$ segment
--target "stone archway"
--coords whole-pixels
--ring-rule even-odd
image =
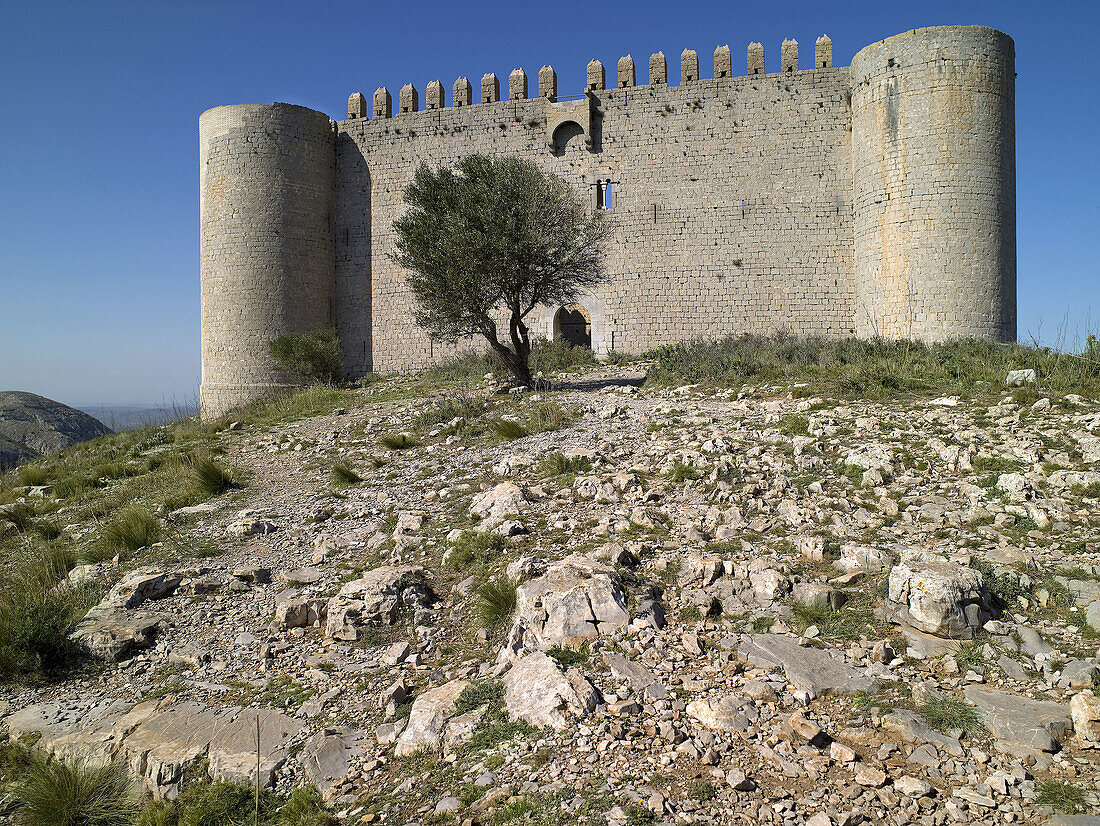
[[[575,347],[592,348],[592,320],[587,310],[579,304],[575,304],[559,308],[554,317],[554,339],[563,341]]]

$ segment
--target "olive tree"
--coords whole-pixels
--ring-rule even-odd
[[[410,271],[408,282],[416,301],[415,320],[436,340],[452,343],[467,337],[484,337],[492,350],[521,384],[531,385],[529,362],[531,342],[526,319],[538,305],[555,306],[576,303],[581,291],[602,281],[602,245],[608,230],[599,213],[590,213],[565,180],[522,158],[469,155],[452,168],[420,166],[404,194],[407,211],[395,222],[396,244],[395,262]],[[498,321],[506,320],[507,334],[498,331]]]

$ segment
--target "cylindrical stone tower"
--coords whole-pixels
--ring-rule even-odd
[[[937,341],[968,335],[1011,342],[1016,336],[1014,45],[1011,37],[985,26],[921,28],[869,45],[851,61],[852,97],[856,327],[860,335]]]
[[[334,133],[328,116],[301,106],[277,103],[224,106],[205,111],[200,118],[200,207],[202,383],[200,393],[201,415],[208,419],[294,383],[270,356],[270,342],[280,335],[302,333],[335,326],[335,264],[333,230],[335,191]]]

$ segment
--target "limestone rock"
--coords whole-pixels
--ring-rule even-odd
[[[1036,700],[974,685],[964,688],[965,698],[980,709],[986,724],[995,737],[998,747],[1007,753],[1032,752],[1055,752],[1072,729],[1070,712],[1060,704],[1050,701]]]
[[[443,742],[444,730],[449,720],[455,716],[455,704],[462,692],[473,684],[464,680],[455,680],[438,687],[422,693],[413,703],[406,728],[397,741],[394,753],[399,757],[409,755],[422,750],[431,750],[439,748]]]
[[[1082,739],[1089,742],[1100,742],[1100,697],[1096,696],[1092,690],[1086,690],[1074,695],[1070,703],[1070,710],[1075,732]]]
[[[981,627],[991,616],[988,593],[984,587],[980,573],[966,566],[946,561],[931,561],[925,562],[903,561],[891,569],[885,606],[888,614],[898,622],[934,636],[955,639],[972,639],[975,630]]]
[[[537,726],[547,726],[559,729],[568,726],[570,714],[584,716],[595,709],[598,699],[596,691],[576,668],[565,674],[550,657],[538,651],[517,661],[504,676],[506,710],[511,716]]]
[[[869,692],[875,690],[878,681],[845,663],[831,652],[815,648],[800,646],[795,638],[776,634],[744,635],[738,647],[739,656],[756,666],[764,668],[782,667],[789,682],[796,688],[802,691],[811,699],[826,693],[850,694],[860,690]]]
[[[402,610],[430,606],[435,600],[435,594],[426,582],[424,569],[418,566],[384,566],[365,573],[362,577],[345,584],[329,602],[327,608],[326,635],[334,639],[353,641],[359,638],[361,628],[365,626],[392,625]]]
[[[720,698],[702,698],[688,703],[686,713],[707,728],[715,731],[731,733],[745,731],[757,717],[756,709],[751,700],[733,695],[727,695]]]
[[[511,629],[505,651],[507,656],[515,657],[525,650],[544,649],[572,638],[591,638],[623,628],[630,622],[625,595],[614,579],[614,568],[585,556],[575,554],[549,566],[544,574],[517,587],[516,619]]]
[[[499,523],[509,516],[518,515],[526,501],[526,497],[523,490],[516,484],[512,482],[504,482],[489,490],[475,497],[470,507],[470,513],[486,520],[491,523]]]

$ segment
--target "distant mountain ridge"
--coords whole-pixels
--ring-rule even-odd
[[[32,393],[21,391],[0,391],[0,469],[10,468],[40,456],[58,452],[74,444],[109,434],[111,430],[99,420],[77,409]]]

